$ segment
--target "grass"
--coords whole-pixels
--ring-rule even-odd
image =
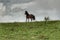
[[[60,21],[49,21],[45,24],[46,23],[42,21],[40,22],[36,22],[22,23],[15,23],[17,22],[13,23],[0,23],[0,40],[60,40]]]

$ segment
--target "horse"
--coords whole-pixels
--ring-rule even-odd
[[[50,20],[49,17],[44,17],[45,23],[46,24],[48,23],[46,22]]]
[[[47,21],[49,20],[49,17],[45,17],[44,20]]]
[[[28,11],[25,11],[26,19],[26,23],[28,18],[28,23],[30,18],[32,23],[32,20],[35,20],[35,16],[33,14],[29,14]]]

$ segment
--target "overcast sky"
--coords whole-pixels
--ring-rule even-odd
[[[42,19],[46,16],[49,16],[51,20],[60,20],[60,0],[0,0],[0,22],[8,22],[12,21],[10,22],[21,21],[19,22],[24,21],[25,21],[25,16],[24,11],[27,10],[30,14],[34,14],[36,17],[36,21],[44,20]]]

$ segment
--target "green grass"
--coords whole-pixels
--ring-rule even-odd
[[[36,22],[22,23],[15,23],[17,22],[13,23],[0,23],[0,40],[60,40],[60,21],[50,21],[45,24],[46,23],[42,21],[40,22]]]

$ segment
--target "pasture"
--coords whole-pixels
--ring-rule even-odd
[[[43,21],[39,22],[31,22],[27,23],[29,22],[25,23],[27,22],[23,23],[16,22],[14,23],[0,23],[0,40],[60,40],[60,21],[48,21],[45,25],[45,22]]]

